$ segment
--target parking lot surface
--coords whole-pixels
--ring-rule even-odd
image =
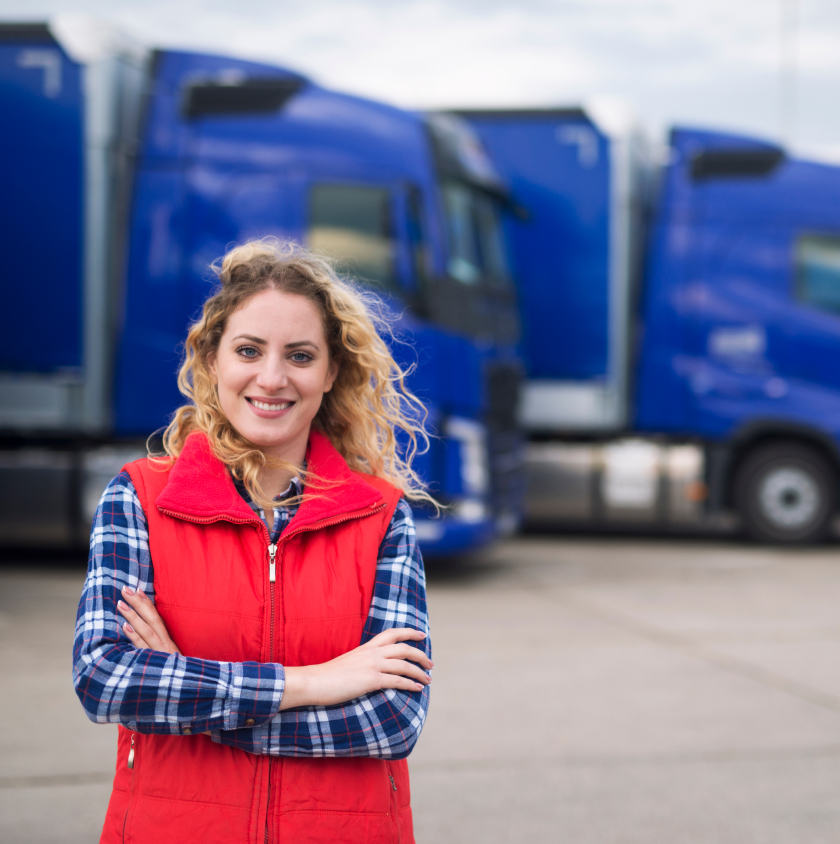
[[[429,565],[429,593],[435,668],[429,721],[410,761],[418,844],[569,841],[578,844],[685,842],[811,844],[840,841],[840,548],[833,546],[793,551],[717,541],[660,539],[532,536],[513,540],[461,563]],[[0,569],[0,838],[5,844],[98,841],[114,764],[115,728],[88,723],[69,681],[73,622],[84,573],[84,560],[54,566],[48,558],[8,559]]]

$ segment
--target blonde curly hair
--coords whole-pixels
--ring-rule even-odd
[[[208,364],[216,352],[230,316],[256,294],[268,288],[307,297],[321,314],[331,360],[338,363],[338,373],[331,390],[326,393],[312,425],[326,435],[353,470],[384,478],[403,491],[407,498],[437,506],[412,466],[414,457],[429,446],[425,429],[426,411],[421,401],[406,388],[405,379],[409,372],[398,365],[382,335],[395,339],[377,296],[338,276],[328,261],[292,244],[266,238],[237,246],[211,267],[220,281],[217,290],[205,301],[200,318],[190,327],[185,344],[185,357],[178,376],[178,387],[189,402],[178,409],[163,435],[164,461],[177,459],[190,433],[205,432],[215,456],[228,466],[234,478],[242,481],[252,498],[263,507],[277,506],[259,485],[260,470],[267,466],[286,468],[300,475],[300,467],[272,460],[233,427],[221,409],[216,382]],[[317,489],[319,480],[310,473],[304,473],[307,490]],[[404,443],[399,443],[395,432],[402,431]]]

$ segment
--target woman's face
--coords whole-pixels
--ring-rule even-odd
[[[208,362],[217,383],[221,407],[228,420],[241,435],[268,454],[298,464],[303,460],[312,421],[320,407],[323,395],[331,389],[337,373],[337,366],[330,359],[321,316],[312,302],[303,296],[269,289],[254,295],[229,318],[217,352]]]

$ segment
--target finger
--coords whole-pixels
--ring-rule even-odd
[[[123,598],[156,633],[162,642],[169,639],[167,630],[163,621],[151,600],[140,590],[135,591],[129,587],[125,587],[122,591]]]
[[[380,646],[393,644],[403,641],[420,641],[426,638],[426,633],[412,628],[390,628],[373,637],[367,644],[367,646]]]
[[[117,609],[132,626],[135,630],[151,649],[160,650],[161,641],[159,637],[156,633],[134,609],[121,600],[117,602]]]
[[[381,648],[381,652],[384,657],[391,659],[409,660],[422,665],[425,669],[430,670],[434,667],[434,663],[423,651],[416,647],[404,644],[396,644]]]
[[[122,623],[121,629],[124,634],[136,649],[151,649],[150,647],[136,631],[129,622]]]
[[[413,679],[425,685],[431,684],[431,678],[426,674],[422,668],[409,661],[396,659],[387,659],[380,668],[381,673],[396,674]]]
[[[380,689],[397,689],[412,692],[417,692],[422,691],[426,686],[409,678],[394,674],[380,674]]]

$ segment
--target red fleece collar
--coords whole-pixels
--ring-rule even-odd
[[[171,469],[167,485],[156,499],[156,505],[161,510],[177,516],[210,521],[221,519],[238,522],[260,520],[238,493],[225,465],[214,456],[205,433],[193,432],[188,438],[180,455]],[[304,498],[293,521],[294,527],[330,519],[343,514],[377,506],[383,501],[381,493],[349,469],[346,462],[325,435],[313,430],[310,435],[307,451],[307,467],[310,474],[326,482],[327,488],[314,494],[304,491]]]

